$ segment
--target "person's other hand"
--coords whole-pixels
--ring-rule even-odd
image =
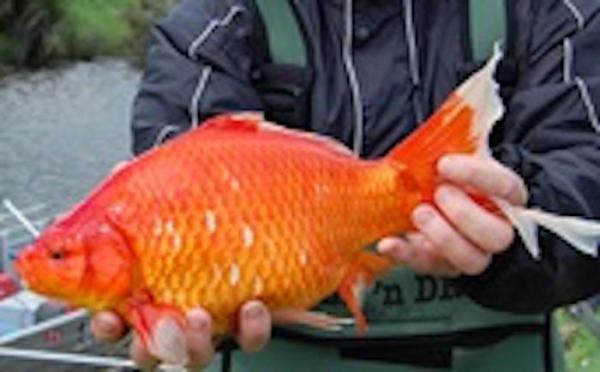
[[[250,301],[242,306],[239,315],[239,332],[236,336],[237,341],[246,352],[257,352],[269,341],[271,334],[271,317],[269,311],[260,301]],[[187,334],[188,354],[190,358],[190,363],[189,367],[194,368],[202,367],[208,364],[212,359],[215,349],[212,337],[212,319],[206,311],[200,308],[196,308],[187,313],[189,328]],[[98,340],[106,342],[116,342],[126,334],[126,325],[119,316],[111,312],[100,312],[93,317],[91,324],[92,333]],[[145,348],[138,335],[135,334],[130,349],[131,357],[137,365],[144,369],[152,369],[161,362],[153,357]]]
[[[482,274],[491,262],[493,255],[505,251],[515,239],[515,231],[509,221],[483,208],[467,195],[466,190],[490,197],[495,197],[503,199],[514,205],[525,205],[527,198],[527,192],[524,181],[514,172],[494,159],[468,155],[452,155],[442,158],[438,164],[438,169],[442,184],[436,189],[434,197],[435,206],[426,204],[419,205],[413,212],[412,220],[418,231],[402,238],[390,237],[380,241],[378,247],[380,252],[392,258],[399,263],[406,265],[422,273],[445,276],[468,275]]]

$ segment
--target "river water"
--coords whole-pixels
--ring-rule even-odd
[[[15,75],[0,81],[0,199],[9,198],[17,205],[23,207],[45,202],[53,211],[66,209],[82,197],[109,172],[113,165],[130,156],[129,147],[130,140],[129,123],[130,109],[140,77],[139,73],[124,62],[116,60],[106,60],[74,64],[53,70]]]

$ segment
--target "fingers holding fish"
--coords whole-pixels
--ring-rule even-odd
[[[465,192],[451,185],[441,185],[435,193],[435,202],[451,224],[457,231],[484,252],[496,254],[506,250],[514,240],[515,232],[509,221],[487,211],[483,208],[475,203]]]
[[[244,350],[248,352],[256,352],[262,349],[270,339],[271,335],[272,320],[269,312],[265,305],[258,301],[250,301],[243,305],[239,315],[239,325],[240,323],[239,333],[237,336],[237,341]]]
[[[209,314],[202,308],[191,309],[187,314],[187,318],[189,327],[186,331],[187,339],[187,343],[189,350],[189,367],[194,368],[200,368],[208,364],[214,356],[215,349],[212,340],[213,329],[212,320]]]
[[[434,208],[428,205],[422,205],[417,207],[413,213],[412,218],[415,225],[418,229],[433,246],[439,252],[445,256],[448,260],[452,264],[463,273],[469,275],[477,275],[482,273],[490,265],[492,254],[477,247],[469,241],[451,225],[449,221]]]
[[[438,164],[438,169],[440,176],[444,179],[462,187],[466,187],[474,189],[484,195],[499,197],[515,205],[524,205],[528,198],[528,193],[523,179],[510,169],[493,158],[470,155],[449,155],[442,158]]]
[[[213,342],[213,322],[211,316],[203,308],[194,308],[187,313],[187,324],[186,335],[189,359],[188,367],[193,368],[202,367],[209,364],[215,353],[215,346]],[[265,305],[258,301],[250,301],[242,306],[239,315],[239,332],[237,336],[237,341],[246,352],[256,352],[262,349],[270,339],[272,322],[270,314]],[[125,335],[127,328],[123,320],[116,313],[104,311],[97,314],[92,318],[91,328],[94,336],[99,340],[105,342],[116,342]],[[139,335],[135,333],[130,348],[131,357],[138,366],[144,370],[152,370],[160,361],[149,352]]]
[[[126,334],[126,328],[125,324],[121,318],[113,312],[104,311],[97,314],[92,318],[91,325],[91,330],[96,339],[102,342],[116,342]]]
[[[379,252],[393,259],[398,263],[409,267],[419,273],[447,277],[454,277],[460,274],[459,270],[453,265],[420,233],[410,234],[403,238],[393,237],[386,238],[379,242],[378,247]]]

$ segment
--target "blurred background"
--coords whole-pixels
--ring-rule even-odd
[[[56,214],[70,207],[104,177],[117,162],[130,157],[129,123],[130,107],[137,88],[146,51],[148,30],[152,22],[164,15],[177,0],[0,0],[0,200],[9,200],[21,208],[40,228]],[[571,371],[600,371],[600,329],[597,304],[561,310],[557,313]],[[33,298],[14,301],[14,286],[0,273],[0,336],[56,314],[57,310]],[[15,252],[31,237],[0,204],[0,247],[2,251],[0,265],[7,271]],[[57,333],[45,333],[24,345],[67,350],[76,342],[84,349],[93,349],[85,321]],[[6,363],[0,357],[0,369],[5,370]],[[29,306],[21,306],[23,301],[28,301]]]
[[[129,136],[128,121],[131,103],[137,87],[146,49],[148,30],[152,20],[159,18],[172,6],[175,0],[0,0],[0,197],[9,198],[19,205],[27,206],[41,202],[52,204],[52,210],[62,210],[74,203],[116,163],[129,156]]]
[[[69,208],[86,194],[120,161],[129,158],[129,121],[130,109],[139,81],[147,43],[148,30],[152,21],[162,16],[175,0],[0,0],[0,201],[10,201],[21,210],[37,229],[42,228],[57,214]],[[38,350],[124,358],[127,348],[125,343],[109,347],[97,344],[90,335],[87,317],[74,317],[63,307],[20,289],[13,272],[11,263],[20,249],[33,237],[0,203],[0,348],[7,346],[17,350]],[[0,371],[83,371],[108,369],[61,363],[34,362],[19,358],[0,357]],[[31,334],[22,331],[64,317],[67,321]]]

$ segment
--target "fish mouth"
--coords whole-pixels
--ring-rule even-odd
[[[14,263],[15,268],[18,275],[19,282],[23,288],[31,289],[36,287],[36,282],[39,287],[39,283],[35,270],[35,259],[32,246],[28,246],[20,253]]]
[[[27,279],[30,275],[28,271],[27,266],[24,262],[21,256],[19,256],[14,263],[15,268],[18,275],[18,278],[22,287],[26,288],[29,287],[29,283]]]

